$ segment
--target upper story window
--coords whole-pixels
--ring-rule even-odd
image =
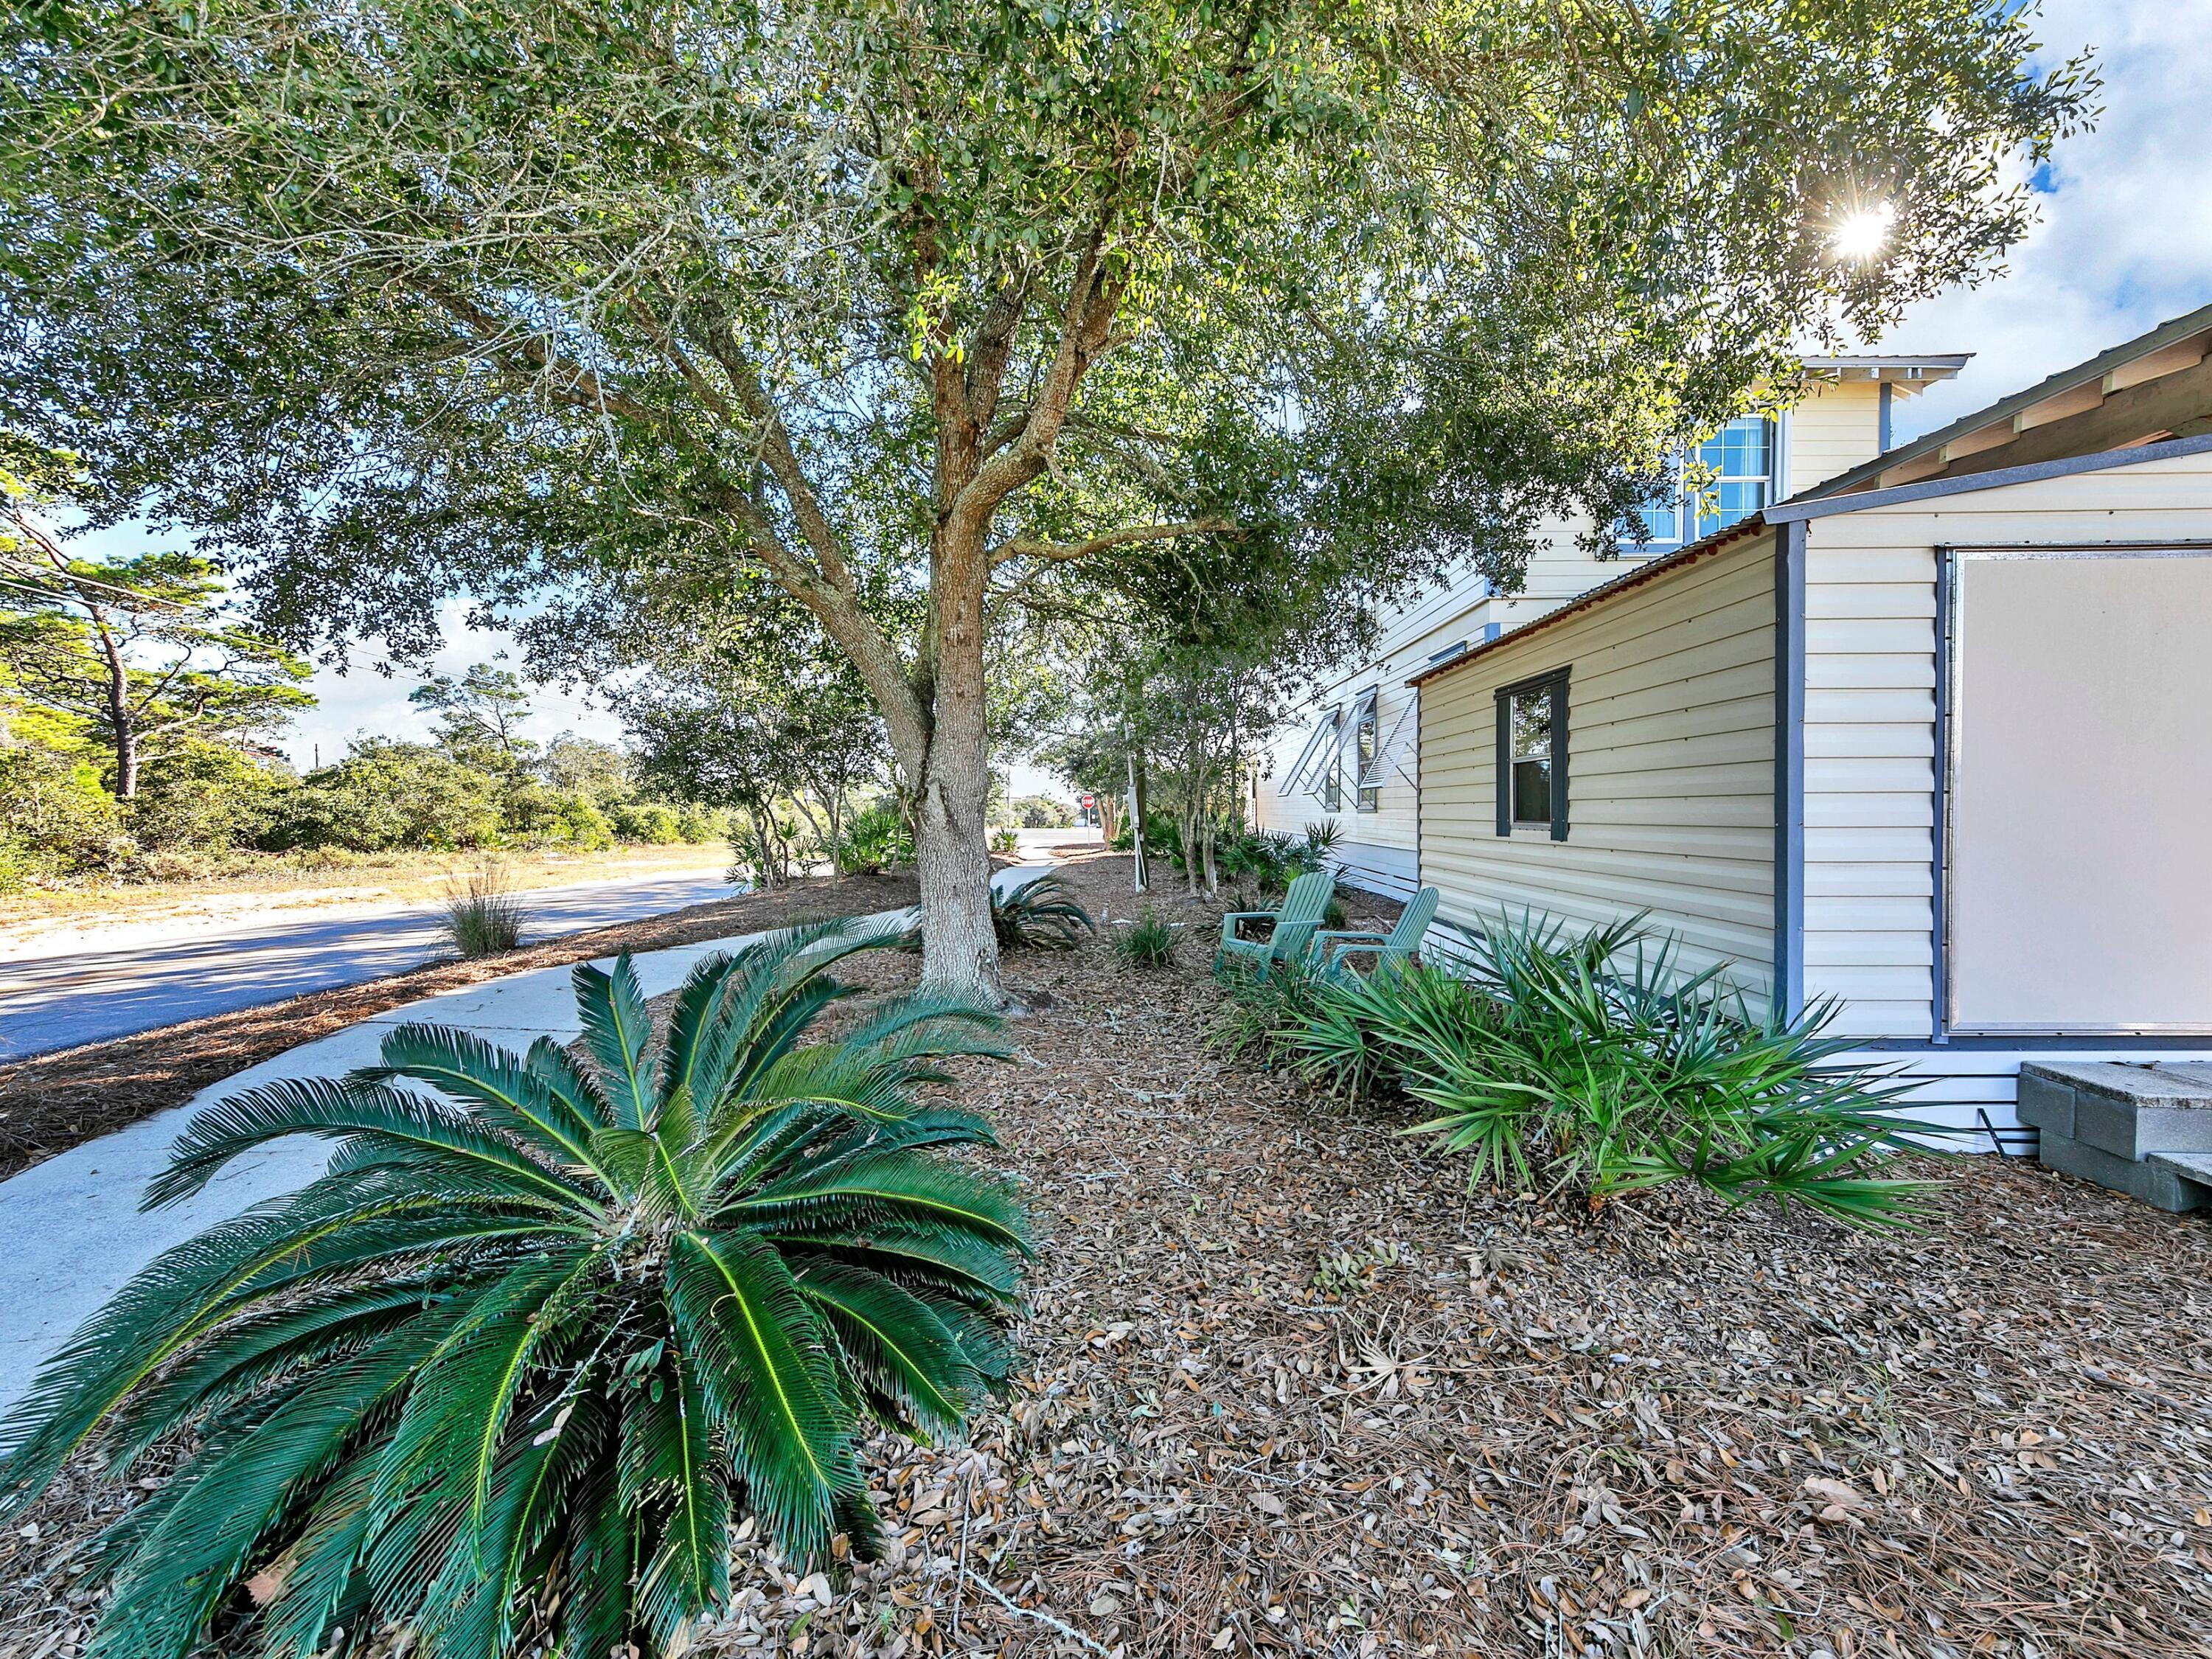
[[[1670,491],[1639,510],[1650,539],[1639,549],[1632,538],[1622,537],[1619,550],[1625,554],[1668,552],[1741,521],[1773,501],[1774,423],[1755,415],[1734,420],[1696,447],[1694,457],[1702,487],[1692,489],[1689,469],[1678,461],[1674,469],[1676,483]]]

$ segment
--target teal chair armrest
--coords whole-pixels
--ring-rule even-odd
[[[1332,966],[1351,954],[1362,952],[1383,953],[1389,949],[1387,939],[1378,938],[1370,941],[1345,940],[1328,947],[1328,960]]]
[[[1388,935],[1378,932],[1361,930],[1322,930],[1314,934],[1314,942],[1319,945],[1324,941],[1358,941],[1370,942],[1378,945],[1387,942]]]
[[[1278,924],[1272,939],[1270,954],[1274,959],[1288,962],[1300,958],[1305,954],[1318,927],[1318,922],[1289,922]]]
[[[1249,920],[1274,920],[1279,913],[1273,911],[1225,912],[1222,918],[1221,938],[1224,943],[1236,942],[1238,939],[1238,922]]]

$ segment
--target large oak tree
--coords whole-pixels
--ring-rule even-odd
[[[1736,410],[1808,331],[1878,329],[1905,301],[1982,270],[2025,226],[2022,166],[2081,114],[2086,74],[2036,70],[2018,11],[1969,0],[27,0],[0,24],[0,398],[242,562],[266,622],[302,643],[368,633],[422,647],[439,597],[465,591],[492,605],[623,572],[770,582],[811,611],[865,680],[917,805],[929,982],[995,992],[984,831],[987,649],[994,605],[1054,602],[1079,564],[1087,592],[1139,583],[1164,560],[1230,561],[1247,585],[1385,586],[1466,556],[1509,579],[1546,515],[1581,507],[1602,527],[1670,441]],[[1895,213],[1882,258],[1839,261],[1836,228],[1879,203]]]

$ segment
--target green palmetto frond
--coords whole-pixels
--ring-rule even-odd
[[[824,971],[850,952],[890,941],[881,930],[835,924],[778,935],[697,964],[658,1041],[632,965],[576,973],[583,1063],[547,1041],[517,1056],[455,1030],[404,1025],[386,1036],[375,1065],[344,1079],[276,1083],[220,1103],[190,1124],[148,1202],[195,1194],[239,1154],[290,1133],[336,1143],[324,1176],[171,1250],[144,1270],[52,1358],[0,1431],[0,1512],[27,1504],[75,1455],[97,1450],[118,1477],[156,1443],[183,1448],[183,1467],[101,1540],[112,1589],[93,1651],[134,1659],[184,1659],[221,1627],[227,1650],[303,1656],[398,1621],[424,1659],[484,1659],[533,1646],[568,1656],[672,1645],[728,1595],[730,1519],[750,1509],[794,1559],[822,1550],[842,1528],[861,1554],[876,1542],[856,1451],[864,1416],[939,1440],[953,1436],[1010,1363],[1003,1333],[1029,1247],[1022,1210],[1006,1184],[948,1154],[990,1141],[982,1121],[932,1095],[952,1059],[1006,1053],[994,1015],[933,997],[893,998],[865,1012],[842,1042],[805,1042],[820,1013],[848,993]]]
[[[1737,1205],[1761,1197],[1802,1206],[1859,1227],[1906,1226],[1923,1217],[1930,1183],[1879,1173],[1898,1152],[1923,1150],[1944,1131],[1898,1115],[1908,1083],[1844,1059],[1853,1041],[1825,1035],[1837,1009],[1818,1004],[1788,1019],[1758,1011],[1713,968],[1688,972],[1675,939],[1651,933],[1642,915],[1578,932],[1562,921],[1523,915],[1466,935],[1459,963],[1390,965],[1363,981],[1325,983],[1311,991],[1285,1038],[1309,1070],[1355,1084],[1384,1080],[1435,1114],[1408,1132],[1432,1136],[1440,1150],[1468,1158],[1471,1180],[1583,1193],[1600,1200],[1686,1179]]]

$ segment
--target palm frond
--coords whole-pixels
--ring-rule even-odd
[[[826,1264],[811,1270],[797,1280],[801,1291],[822,1310],[856,1372],[890,1420],[940,1438],[957,1432],[981,1382],[957,1340],[925,1302],[888,1279],[855,1267]]]
[[[532,1072],[528,1061],[463,1030],[420,1024],[398,1026],[381,1040],[378,1065],[352,1073],[348,1081],[377,1085],[401,1078],[422,1084],[470,1107],[501,1129],[551,1159],[588,1166],[587,1139],[596,1124]]]
[[[176,1142],[168,1168],[148,1184],[144,1208],[179,1201],[200,1191],[230,1160],[255,1147],[294,1133],[331,1139],[354,1137],[418,1151],[461,1169],[505,1178],[517,1194],[531,1194],[581,1209],[594,1203],[589,1189],[530,1158],[517,1145],[466,1113],[386,1085],[318,1079],[283,1079],[216,1103],[196,1115]]]
[[[819,1326],[779,1253],[757,1237],[741,1233],[678,1234],[669,1261],[670,1306],[688,1350],[696,1357],[701,1387],[717,1427],[730,1437],[733,1461],[745,1484],[748,1498],[792,1547],[810,1553],[827,1544],[834,1495],[857,1483],[849,1427],[839,1406],[840,1389]]]
[[[644,1059],[651,1033],[649,1012],[628,951],[619,956],[611,974],[587,963],[578,965],[571,973],[586,1049],[601,1072],[601,1090],[610,1103],[614,1126],[635,1129],[647,1127],[654,1106],[653,1084]]]
[[[1031,1249],[1024,1218],[1010,1187],[970,1170],[896,1152],[865,1153],[840,1160],[830,1169],[799,1171],[722,1207],[721,1217],[746,1224],[805,1234],[817,1226],[842,1226],[860,1219],[944,1224],[963,1228],[1027,1255]]]

